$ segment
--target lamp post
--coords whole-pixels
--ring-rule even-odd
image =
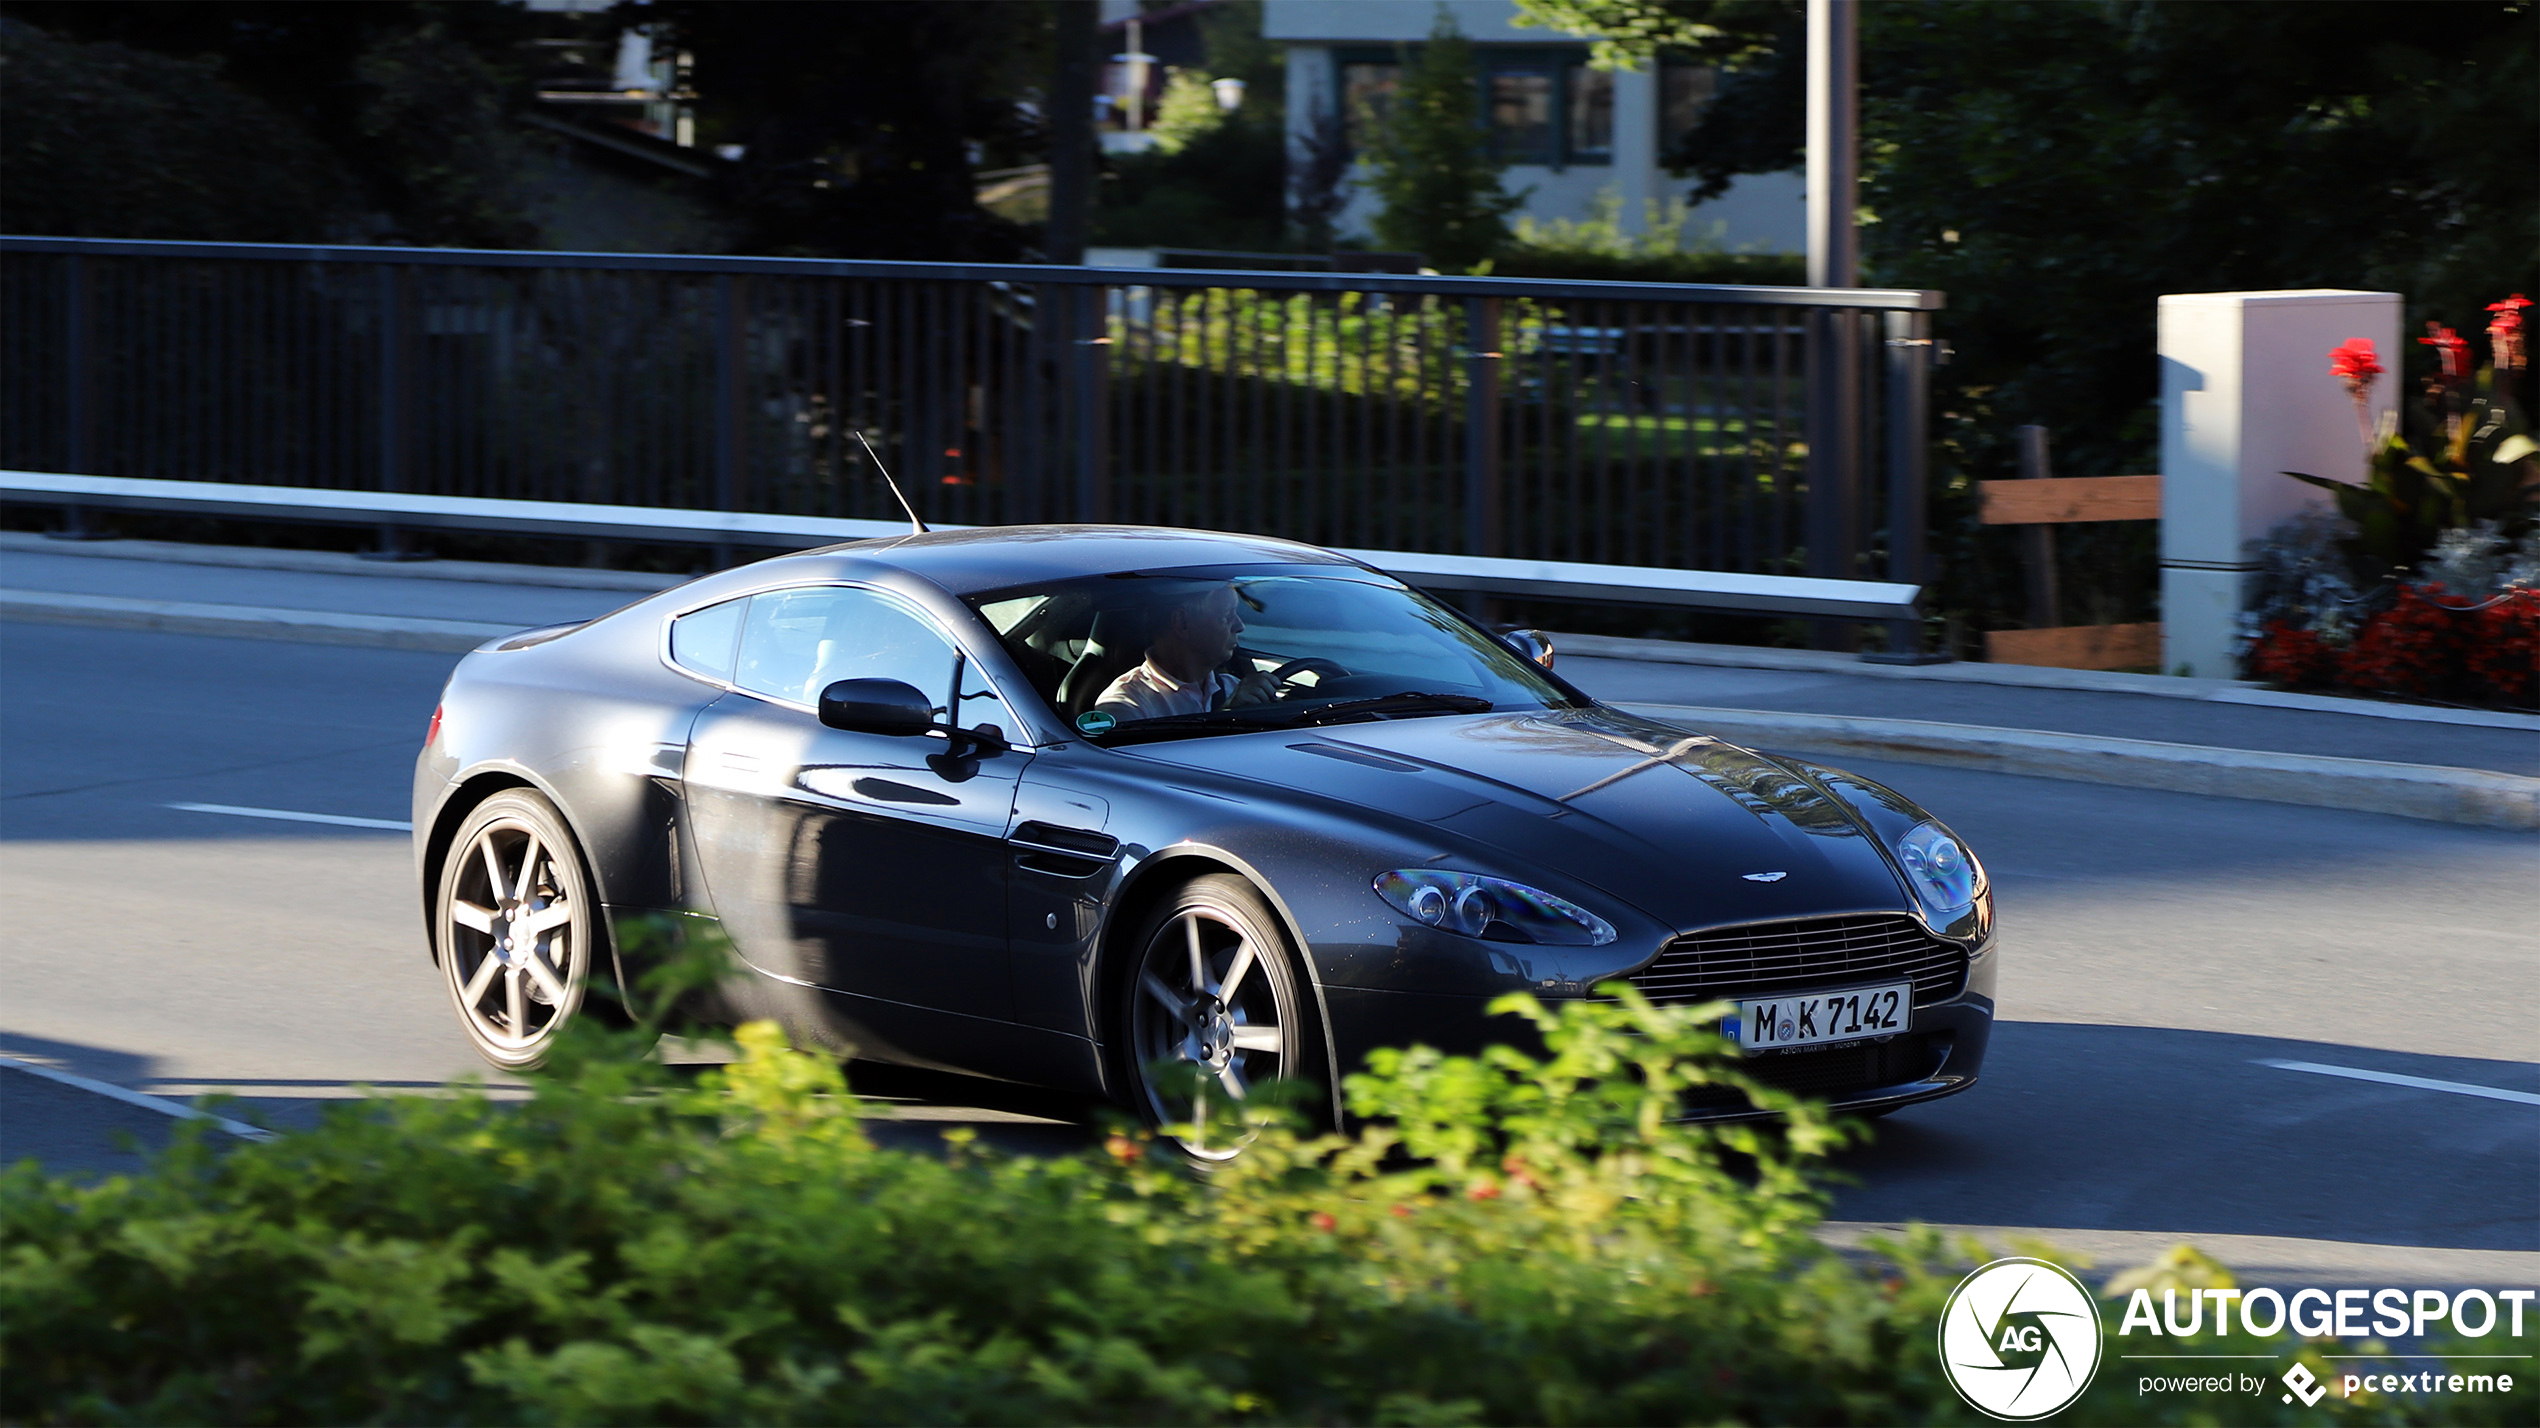
[[[1806,135],[1807,279],[1813,287],[1852,287],[1858,284],[1857,201],[1857,0],[1809,0],[1807,19]],[[1810,318],[1807,351],[1808,571],[1819,578],[1853,578],[1860,541],[1862,377],[1859,316],[1843,309],[1818,309]],[[1851,633],[1846,624],[1814,621],[1812,642],[1823,648],[1842,648]]]

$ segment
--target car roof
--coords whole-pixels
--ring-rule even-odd
[[[957,596],[1123,571],[1252,564],[1311,565],[1357,568],[1357,561],[1319,547],[1269,537],[1158,527],[1077,524],[986,527],[858,541],[778,558],[786,562],[842,557],[888,565],[909,572]]]

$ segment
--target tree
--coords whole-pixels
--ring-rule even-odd
[[[294,222],[287,241],[390,236],[417,243],[474,246],[535,245],[537,193],[511,118],[529,103],[532,81],[522,46],[534,22],[519,6],[404,3],[316,5],[276,0],[10,0],[0,12],[63,38],[123,46],[125,73],[163,75],[199,95],[200,85],[138,58],[189,60],[296,130],[296,142],[274,139],[269,125],[215,140],[201,117],[173,104],[164,123],[132,132],[127,159],[222,188],[213,211],[173,200],[163,211],[115,220],[125,236],[139,236],[141,221],[159,236],[207,238],[261,222],[243,212],[276,186],[301,182],[289,176],[312,146],[332,155],[328,220]],[[67,104],[11,75],[11,109],[37,124],[116,124],[101,94]],[[223,151],[198,163],[191,155],[208,146]],[[239,123],[234,104],[216,111]]]
[[[643,11],[692,56],[700,132],[709,141],[743,146],[730,193],[747,222],[746,247],[764,253],[899,259],[997,261],[1020,257],[1030,231],[977,206],[972,146],[985,157],[1016,155],[1047,143],[1019,105],[1050,72],[1052,6],[983,0],[880,0],[844,5],[761,3],[757,0],[674,0]]]
[[[1205,55],[1200,68],[1171,68],[1150,132],[1156,137],[1152,152],[1108,157],[1093,220],[1097,241],[1110,244],[1261,251],[1285,247],[1288,215],[1284,203],[1287,175],[1282,61],[1273,45],[1262,39],[1259,0],[1234,0],[1202,14],[1199,26]],[[1230,113],[1219,105],[1211,81],[1222,78],[1243,80],[1246,88],[1242,103]]]
[[[347,217],[349,176],[291,117],[223,80],[213,64],[138,51],[112,42],[84,44],[55,38],[22,23],[0,20],[0,60],[8,80],[0,89],[0,186],[5,188],[9,228],[43,235],[255,242],[318,242]]]
[[[1662,135],[1662,160],[1673,170],[1699,180],[1687,198],[1696,203],[1722,196],[1738,174],[1780,171],[1798,166],[1803,159],[1805,0],[1516,0],[1519,25],[1552,29],[1593,39],[1591,62],[1603,68],[1635,69],[1657,57],[1717,69],[1715,96],[1689,132]]]
[[[2530,0],[2365,0],[2333,7],[2287,0],[2220,5],[2150,0],[1889,0],[1863,7],[1865,269],[1879,282],[1948,292],[1939,325],[1960,355],[1941,375],[1943,404],[1986,429],[1961,433],[1978,465],[2008,467],[2007,430],[2030,421],[2055,427],[2060,463],[2075,474],[2153,469],[2157,373],[2151,352],[2157,297],[2166,292],[2332,285],[2407,293],[2415,315],[2467,329],[2483,323],[2483,304],[2540,278],[2540,83],[2533,60],[2540,20]],[[1706,197],[1736,173],[1786,169],[1800,163],[1803,56],[1792,5],[1740,0],[1517,0],[1529,19],[1600,37],[1600,54],[1635,63],[1678,47],[1712,46],[1732,66],[1682,161]]]
[[[1372,224],[1378,241],[1389,248],[1420,252],[1441,269],[1469,269],[1506,244],[1510,235],[1505,216],[1524,200],[1502,190],[1500,163],[1480,122],[1481,106],[1471,47],[1443,9],[1428,42],[1406,60],[1389,120],[1375,128],[1369,149],[1370,187],[1385,205]]]

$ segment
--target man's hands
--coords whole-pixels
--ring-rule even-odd
[[[1227,708],[1251,707],[1276,702],[1279,689],[1268,672],[1257,672],[1240,680],[1230,695]]]

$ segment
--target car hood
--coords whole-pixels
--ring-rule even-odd
[[[1416,718],[1138,746],[1140,755],[1418,821],[1494,855],[1466,870],[1519,878],[1545,868],[1637,907],[1667,926],[1684,929],[1774,918],[1911,907],[1891,864],[1850,810],[1818,784],[1773,760],[1705,735],[1601,706],[1587,709]]]

